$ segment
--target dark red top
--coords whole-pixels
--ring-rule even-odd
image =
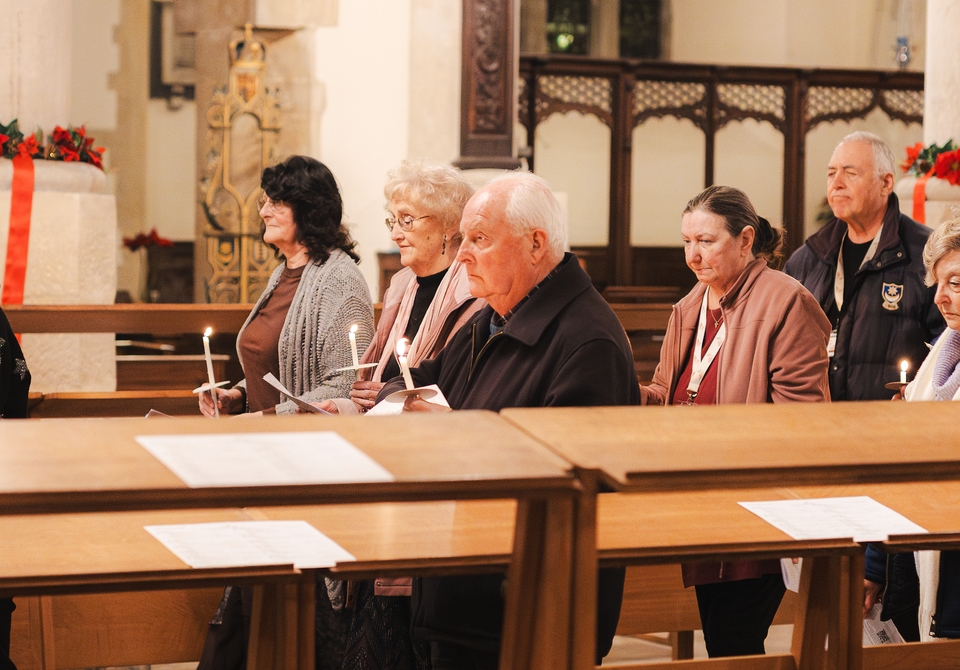
[[[707,405],[716,404],[718,374],[720,351],[708,369],[700,385],[698,394],[693,402],[697,405]],[[693,360],[693,344],[691,350],[686,353],[686,359],[676,386],[671,403],[675,405],[688,403],[687,387],[691,379]],[[706,352],[716,335],[722,322],[722,311],[720,307],[715,310],[708,310],[702,355]]]
[[[284,322],[300,281],[305,265],[294,269],[284,268],[278,283],[273,292],[241,334],[239,347],[243,360],[243,370],[246,381],[247,405],[250,412],[265,411],[270,412],[275,410],[275,406],[281,402],[280,393],[262,378],[269,371],[280,379],[279,341]]]

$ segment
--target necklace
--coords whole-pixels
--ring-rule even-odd
[[[723,321],[723,314],[722,310],[716,310],[720,313],[719,317],[714,316],[714,310],[710,310],[710,315],[714,322],[715,328],[719,328],[720,323]]]

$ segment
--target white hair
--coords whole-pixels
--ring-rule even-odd
[[[507,195],[507,202],[505,208],[505,221],[519,234],[525,234],[537,229],[543,230],[546,234],[548,248],[558,260],[562,258],[567,245],[567,227],[561,205],[544,179],[530,172],[516,171],[501,175],[491,180],[487,185],[505,188]]]
[[[870,145],[872,152],[874,161],[874,165],[878,176],[882,178],[887,174],[895,174],[895,169],[896,159],[892,150],[880,137],[875,134],[865,131],[856,131],[844,137],[838,145],[849,142],[864,142]]]

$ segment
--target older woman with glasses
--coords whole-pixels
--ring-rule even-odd
[[[270,372],[294,395],[309,402],[347,395],[355,378],[353,370],[338,370],[352,365],[349,331],[355,325],[358,344],[366,346],[373,332],[373,310],[367,285],[356,265],[360,260],[353,250],[355,245],[342,221],[342,201],[335,178],[325,165],[306,156],[294,156],[263,171],[259,212],[263,222],[263,241],[274,248],[283,261],[273,273],[238,335],[237,350],[245,379],[231,389],[216,389],[218,413],[234,415],[293,414],[297,408],[262,378]],[[252,589],[229,586],[209,632],[198,670],[244,666]],[[324,580],[317,580],[317,668],[340,668],[348,617],[333,610]],[[209,417],[216,414],[210,394],[200,394],[200,410]]]
[[[960,638],[960,551],[922,551],[915,554],[892,554],[887,557],[877,545],[867,545],[864,615],[868,612],[883,594],[882,619],[893,618],[901,632],[912,631],[922,641],[944,638]],[[948,325],[937,340],[911,382],[900,393],[909,402],[928,401],[960,401],[960,217],[942,223],[927,239],[923,253],[927,286],[936,286],[934,301]],[[919,596],[919,612],[916,620],[903,621],[907,615],[916,612]]]
[[[396,343],[403,338],[408,342],[408,359],[412,368],[437,355],[456,331],[487,303],[470,295],[468,279],[463,265],[455,260],[461,241],[459,226],[463,210],[473,191],[458,169],[405,161],[389,174],[384,190],[387,212],[386,226],[399,249],[403,269],[394,276],[385,294],[377,331],[360,362],[376,364],[369,375],[354,384],[348,397],[321,402],[318,406],[333,413],[352,414],[365,412],[372,407],[385,381],[401,374],[395,354]],[[343,669],[348,670],[410,670],[429,666],[429,651],[416,650],[410,637],[410,579],[381,579],[351,584],[350,588],[355,604]]]

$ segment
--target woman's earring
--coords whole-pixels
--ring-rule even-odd
[[[448,236],[444,235],[442,248],[441,255],[445,255],[446,243],[447,237]]]

